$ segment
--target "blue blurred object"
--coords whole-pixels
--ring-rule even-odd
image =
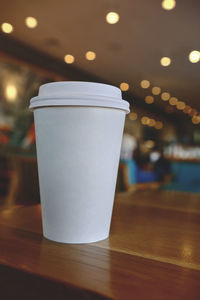
[[[163,189],[168,190],[174,190],[187,192],[200,193],[200,165],[199,163],[185,162],[171,162],[172,177],[173,175],[172,181],[169,185],[163,186]]]
[[[152,171],[143,170],[138,167],[137,170],[137,182],[141,183],[150,182],[154,182],[158,180],[158,177],[156,172]]]
[[[157,181],[157,174],[153,171],[149,171],[143,170],[138,167],[136,163],[133,159],[128,159],[130,160],[121,160],[122,163],[126,164],[128,172],[129,183],[132,184],[139,183],[152,182]]]
[[[128,174],[129,184],[133,184],[137,182],[137,166],[134,160],[132,159],[128,159],[130,160],[121,160],[121,162],[125,164],[127,166]]]

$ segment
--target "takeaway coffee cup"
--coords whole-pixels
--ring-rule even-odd
[[[129,111],[129,103],[121,99],[121,92],[118,88],[105,84],[85,82],[72,82],[58,82],[45,84],[40,87],[38,96],[31,99],[30,108],[34,113],[40,192],[42,211],[43,234],[46,238],[57,242],[70,243],[88,243],[102,240],[108,237],[109,233],[120,153],[121,144],[124,126],[125,116]]]

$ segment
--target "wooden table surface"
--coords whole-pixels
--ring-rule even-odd
[[[102,299],[200,299],[200,196],[193,194],[158,191],[143,191],[130,194],[118,194],[116,197],[111,228],[110,239],[95,243],[80,245],[70,245],[51,242],[42,237],[41,228],[41,214],[40,205],[25,207],[12,207],[0,210],[0,296],[2,300],[9,299]]]

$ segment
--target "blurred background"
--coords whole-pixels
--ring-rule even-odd
[[[121,153],[117,185],[117,192],[162,189],[192,193],[200,193],[200,87],[199,83],[200,67],[200,59],[199,18],[200,4],[199,0],[166,0],[162,1],[126,0],[104,0],[100,1],[88,0],[27,1],[23,0],[0,0],[1,7],[0,18],[0,204],[30,204],[39,202],[39,197],[34,125],[32,113],[28,109],[30,98],[37,95],[40,84],[54,81],[73,80],[100,82],[114,85],[122,89],[123,99],[130,102],[131,112],[127,115]]]

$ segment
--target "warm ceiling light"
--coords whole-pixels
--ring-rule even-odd
[[[183,110],[186,106],[184,102],[182,101],[178,101],[178,104],[177,102],[176,106],[178,110]]]
[[[26,26],[33,29],[33,28],[37,27],[38,23],[37,19],[33,17],[27,17],[26,16],[25,21]]]
[[[178,103],[178,99],[175,97],[171,97],[169,100],[170,105],[176,105]]]
[[[199,124],[200,122],[200,116],[193,116],[192,119],[192,123],[195,124]]]
[[[160,61],[161,65],[165,67],[170,65],[171,63],[171,59],[168,57],[162,57]]]
[[[93,59],[94,61],[96,57],[96,53],[92,51],[87,51],[85,55],[86,59],[92,61]]]
[[[147,88],[150,86],[150,82],[147,80],[142,80],[140,84],[142,88],[146,89]]]
[[[137,118],[137,114],[134,112],[133,112],[129,114],[129,119],[132,120],[136,120]]]
[[[158,130],[163,128],[163,123],[161,121],[157,121],[155,124],[155,128],[158,129]]]
[[[17,94],[17,90],[15,86],[16,85],[9,84],[6,86],[5,95],[5,96],[8,102],[14,102],[16,100]]]
[[[161,99],[164,101],[166,101],[170,99],[170,94],[166,92],[163,92],[161,95]]]
[[[13,26],[9,23],[2,23],[1,28],[4,33],[11,34],[9,33],[13,32]]]
[[[160,87],[153,87],[152,90],[152,94],[157,95],[158,95],[162,92],[161,91]]]
[[[149,119],[148,125],[151,127],[154,127],[156,123],[157,122],[153,119]]]
[[[115,12],[110,12],[106,15],[106,19],[107,23],[112,24],[116,24],[119,20],[119,14]]]
[[[174,0],[163,0],[161,4],[163,9],[168,10],[173,10],[171,9],[175,8],[176,4],[176,1]]]
[[[64,61],[68,64],[70,64],[74,62],[75,60],[74,56],[73,56],[69,54],[68,54],[64,56]]]
[[[191,63],[195,63],[199,62],[200,58],[200,52],[196,50],[192,51],[191,51],[189,55],[189,59]]]
[[[141,123],[144,125],[147,125],[149,121],[149,118],[145,116],[144,115],[141,119]]]
[[[129,84],[124,82],[123,81],[120,85],[120,89],[123,91],[127,91],[129,88]]]
[[[154,101],[154,97],[152,96],[146,96],[145,98],[145,102],[148,104],[152,104]]]

